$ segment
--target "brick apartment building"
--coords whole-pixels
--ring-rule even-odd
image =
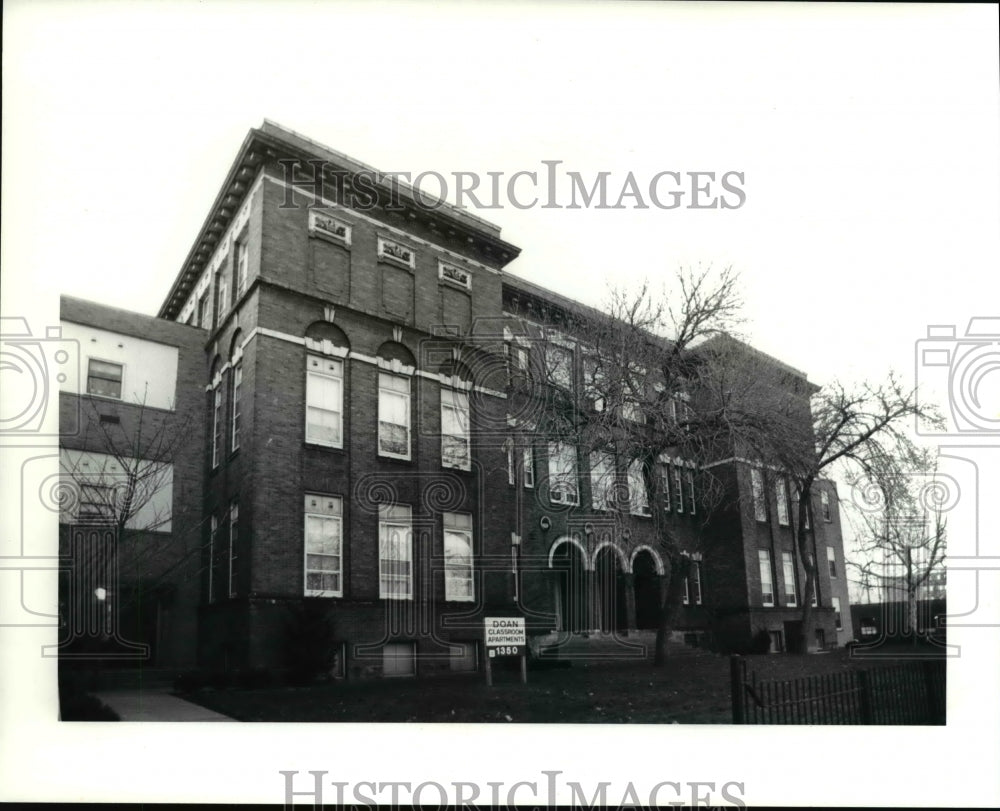
[[[573,301],[503,272],[520,250],[501,239],[499,229],[461,209],[422,206],[407,187],[359,186],[367,166],[269,122],[249,132],[156,320],[65,299],[63,321],[175,347],[178,357],[174,402],[195,414],[189,437],[173,458],[171,536],[185,560],[159,579],[171,582],[168,625],[158,625],[158,665],[277,669],[285,665],[303,605],[328,617],[336,670],[343,675],[400,675],[480,667],[483,616],[525,615],[534,647],[572,633],[599,632],[627,642],[656,627],[665,569],[660,534],[666,532],[695,554],[677,624],[679,637],[742,641],[765,629],[779,650],[797,619],[804,575],[792,537],[796,515],[781,476],[730,456],[714,466],[733,496],[706,521],[699,512],[698,469],[682,459],[665,457],[656,472],[666,487],[645,490],[648,480],[617,460],[588,458],[570,443],[539,435],[530,421],[511,417],[512,388],[538,348],[528,339],[583,308]],[[836,487],[825,481],[816,486],[812,538],[820,568],[815,618],[820,644],[844,644],[851,633]],[[86,380],[65,401],[134,408],[124,386],[108,391],[100,376],[122,379],[117,355],[96,352]],[[581,385],[585,367],[571,330],[562,331],[560,373],[570,387]],[[609,521],[608,476],[631,505]],[[66,535],[81,523],[78,515],[65,516]]]

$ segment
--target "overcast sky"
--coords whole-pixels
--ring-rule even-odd
[[[61,292],[155,315],[248,129],[268,118],[381,170],[403,172],[544,172],[544,160],[591,180],[605,170],[612,200],[631,171],[642,190],[659,172],[742,172],[745,203],[735,210],[634,209],[631,197],[620,210],[518,208],[478,211],[523,251],[508,271],[599,307],[609,286],[657,282],[686,265],[734,266],[742,275],[747,336],[757,347],[808,373],[812,381],[881,379],[891,367],[914,379],[914,344],[931,324],[956,324],[961,335],[970,316],[1000,315],[1000,229],[997,14],[996,7],[605,4],[432,4],[7,2],[3,13],[3,313],[29,316],[34,327],[54,321]],[[318,763],[292,760],[274,768],[325,768],[335,756]],[[857,768],[849,757],[839,776]]]

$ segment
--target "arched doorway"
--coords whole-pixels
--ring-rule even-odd
[[[597,554],[595,561],[595,572],[597,608],[596,615],[599,631],[606,632],[624,630],[627,625],[627,615],[625,603],[625,589],[622,580],[622,570],[620,558],[616,550],[610,546],[604,546]]]
[[[634,557],[632,567],[636,617],[636,628],[643,630],[653,630],[658,627],[660,611],[660,584],[656,562],[652,554],[647,550],[640,550]]]
[[[556,578],[555,598],[558,630],[573,633],[588,630],[588,581],[583,551],[574,543],[567,539],[556,542],[550,557],[550,564]]]

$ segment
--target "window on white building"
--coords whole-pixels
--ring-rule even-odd
[[[443,519],[444,530],[445,600],[468,602],[474,601],[472,516],[468,514],[445,513]]]
[[[305,517],[304,535],[305,539],[304,586],[305,596],[329,597],[341,597],[343,593],[342,573],[343,569],[342,544],[342,498],[316,494],[306,494],[304,511]]]
[[[406,459],[410,459],[410,378],[383,373],[379,373],[379,402],[378,406],[379,442],[379,454],[390,457]]]
[[[123,368],[122,364],[90,358],[88,363],[87,394],[117,399],[121,399],[122,393]]]
[[[411,507],[407,505],[382,505],[379,510],[379,557],[380,597],[387,599],[412,599],[413,595],[412,513]]]
[[[307,443],[339,448],[343,448],[343,364],[342,360],[311,355],[306,357],[306,422],[305,439]]]

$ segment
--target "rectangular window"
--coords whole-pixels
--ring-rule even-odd
[[[524,448],[522,453],[523,473],[523,484],[525,488],[534,488],[535,484],[535,478],[534,459],[533,446],[529,444]]]
[[[665,510],[670,511],[671,507],[671,498],[670,493],[671,489],[670,474],[670,466],[663,462],[659,463],[660,481],[660,488],[662,493]]]
[[[237,566],[237,562],[239,555],[239,513],[238,502],[234,500],[230,505],[229,520],[229,570],[228,574],[229,586],[229,597],[235,597],[237,594],[237,581],[238,577]]]
[[[306,443],[338,448],[343,448],[342,424],[343,416],[343,361],[335,359],[310,355],[306,358],[306,432],[305,439]]]
[[[379,510],[379,557],[380,597],[386,599],[413,599],[412,515],[411,507],[407,505],[382,505]]]
[[[680,466],[674,464],[673,468],[674,490],[674,508],[679,513],[684,513],[684,499],[682,473]]]
[[[645,424],[645,416],[640,404],[632,400],[627,400],[622,403],[620,413],[623,419],[639,424]]]
[[[762,606],[774,606],[773,578],[772,573],[770,553],[768,550],[758,549],[760,581],[761,579],[762,601]]]
[[[469,399],[467,393],[443,388],[440,393],[441,401],[442,444],[441,449],[443,467],[471,470]]]
[[[383,648],[383,676],[413,676],[415,672],[415,646],[411,641],[404,643],[388,643]]]
[[[696,513],[695,501],[694,472],[691,470],[685,470],[685,476],[688,493],[688,505],[689,513],[693,515]]]
[[[831,546],[827,546],[827,556],[830,578],[837,578],[837,571],[835,549]]]
[[[694,560],[690,565],[690,570],[691,592],[694,604],[699,605],[702,603],[702,588],[700,570],[700,563]]]
[[[684,590],[682,602],[685,606],[690,604],[691,591],[690,590],[690,581],[686,576],[683,581]]]
[[[515,459],[514,452],[513,440],[509,438],[507,441],[506,453],[507,459],[508,484],[511,486],[515,485],[516,479]]]
[[[832,522],[829,495],[825,490],[821,492],[821,501],[822,517],[825,522]]]
[[[245,238],[236,243],[236,262],[237,284],[237,299],[247,290],[248,274],[248,242]]]
[[[783,526],[789,526],[789,520],[788,493],[786,478],[782,477],[778,477],[775,483],[775,488],[777,508],[777,515],[779,524]]]
[[[557,442],[550,442],[548,447],[549,455],[549,486],[550,500],[554,503],[559,503],[573,505],[579,505],[579,491],[576,447],[565,443]]]
[[[198,305],[198,326],[204,329],[210,329],[211,325],[209,322],[209,296],[207,292],[200,298]]]
[[[343,595],[342,573],[343,569],[342,546],[342,498],[315,494],[305,494],[305,519],[304,534],[305,561],[304,596],[339,597]]]
[[[213,392],[213,422],[212,445],[212,468],[214,469],[218,467],[223,438],[222,385],[220,381],[216,386]]]
[[[218,300],[216,324],[221,324],[223,318],[228,309],[229,303],[229,297],[228,282],[224,273],[221,272],[217,274],[217,296]]]
[[[549,382],[567,390],[573,390],[573,362],[574,354],[572,350],[564,347],[549,343],[545,348],[546,370]]]
[[[841,611],[841,606],[839,597],[833,597],[831,601],[834,610],[835,626],[836,630],[843,630]]]
[[[233,369],[232,419],[231,438],[231,451],[239,450],[240,444],[241,412],[242,363],[237,363]]]
[[[754,514],[757,521],[767,521],[767,515],[762,471],[758,468],[751,468],[751,475],[752,493],[754,510]]]
[[[214,579],[217,550],[216,549],[218,530],[218,518],[213,514],[210,520],[210,528],[208,554],[208,600],[210,603],[215,601],[215,586]]]
[[[614,504],[616,479],[616,473],[614,456],[610,453],[605,451],[595,451],[590,454],[590,470],[592,505],[593,510],[606,510]]]
[[[445,513],[443,518],[444,532],[445,600],[452,601],[470,602],[474,600],[473,559],[472,516],[468,514]]]
[[[630,508],[631,514],[646,516],[650,515],[649,500],[643,465],[641,461],[636,459],[629,464],[627,477]]]
[[[793,607],[797,605],[797,598],[794,561],[793,556],[791,552],[782,552],[782,565],[785,602],[787,606]]]
[[[88,365],[87,394],[120,399],[122,394],[123,367],[121,364],[99,360],[91,358]]]
[[[410,459],[410,378],[383,373],[379,373],[379,410],[378,414],[379,428],[379,454],[397,458]]]

